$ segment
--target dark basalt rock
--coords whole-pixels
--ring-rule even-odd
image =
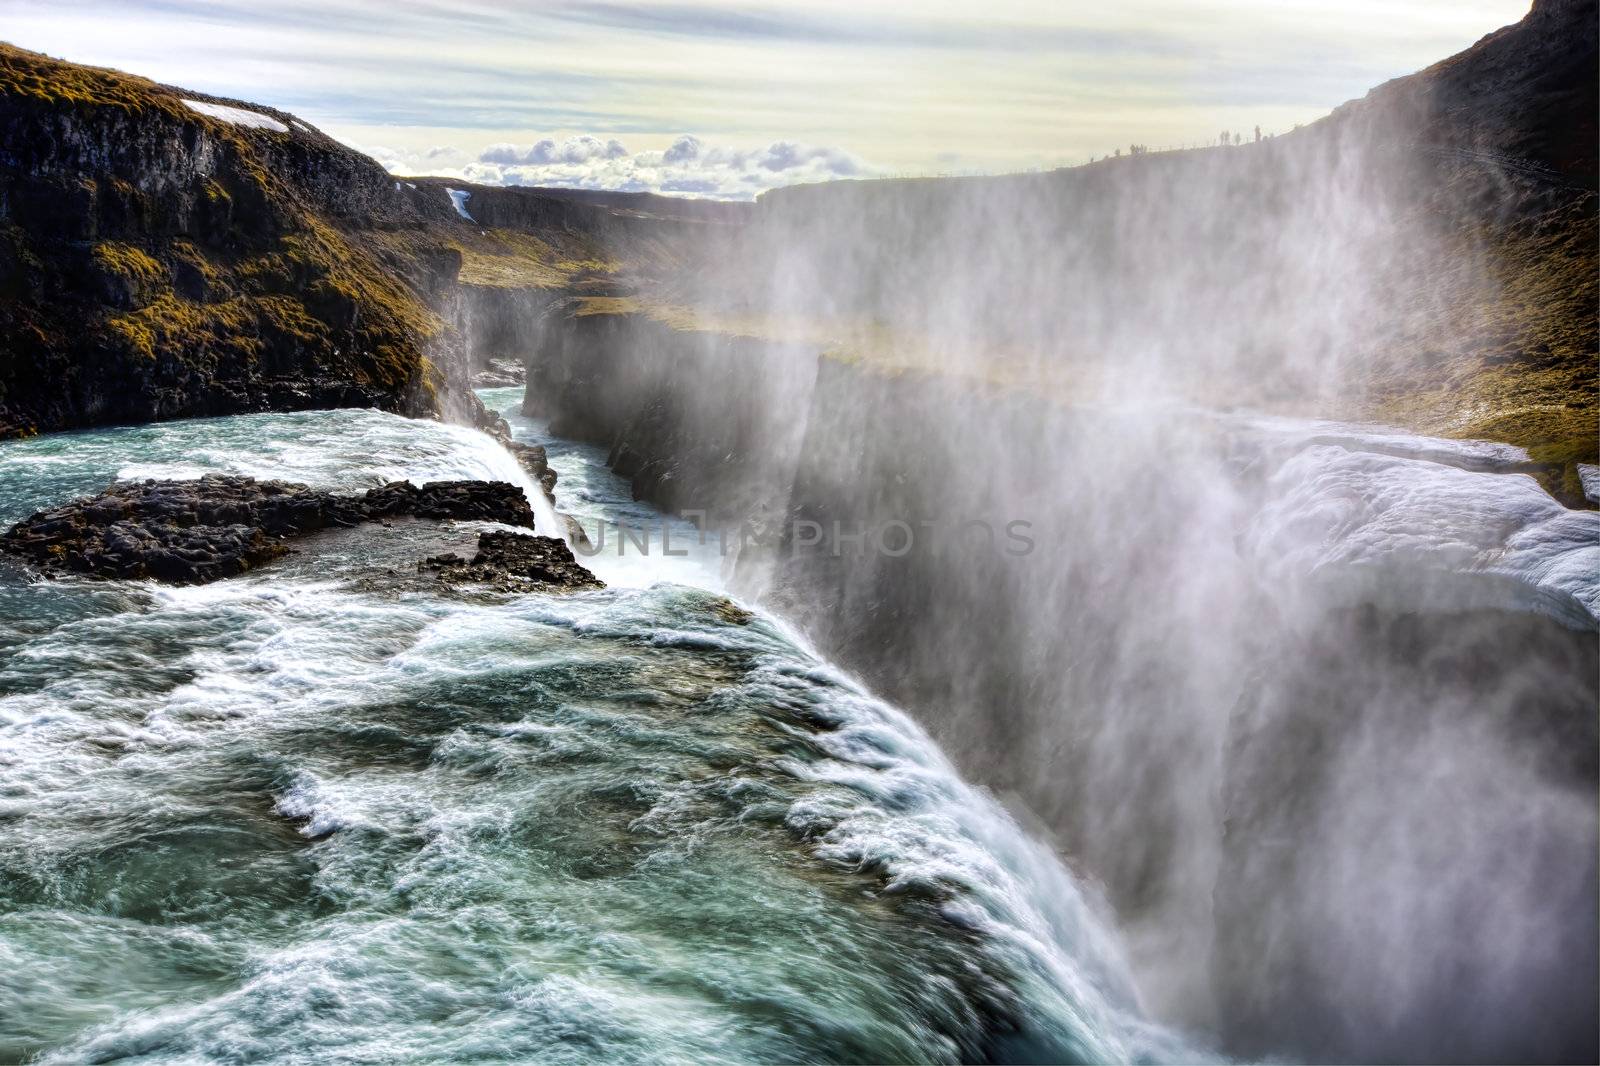
[[[0,550],[26,558],[50,576],[70,572],[117,578],[150,578],[177,583],[202,583],[244,572],[285,553],[287,538],[324,529],[400,517],[486,521],[533,527],[533,513],[521,488],[504,482],[448,481],[419,486],[396,481],[358,495],[337,495],[295,483],[211,474],[197,480],[115,483],[103,493],[35,514],[0,536]]]
[[[434,571],[442,582],[452,585],[486,584],[505,591],[525,591],[529,585],[569,589],[599,588],[604,586],[592,573],[578,563],[568,545],[560,539],[501,531],[480,533],[476,555],[469,561],[454,552],[432,557],[417,564],[419,571]]]
[[[517,460],[530,477],[540,484],[546,496],[554,503],[554,487],[557,481],[557,472],[549,467],[546,449],[540,445],[531,445],[515,442],[508,442],[505,446]]]
[[[358,500],[366,520],[394,517],[491,521],[530,527],[534,526],[533,512],[522,490],[510,483],[494,481],[459,481],[437,482],[418,487],[407,481],[399,481],[369,491]]]

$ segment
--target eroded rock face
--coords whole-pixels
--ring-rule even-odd
[[[476,553],[470,561],[453,552],[432,557],[418,564],[419,571],[436,573],[440,581],[450,585],[487,584],[503,591],[524,591],[530,586],[571,589],[603,587],[603,583],[577,562],[568,545],[559,539],[501,531],[489,531],[480,534]]]
[[[455,290],[460,252],[422,233],[448,207],[415,201],[378,165],[285,113],[239,102],[214,101],[263,120],[246,126],[188,105],[188,92],[112,71],[86,68],[0,43],[0,308],[0,440],[81,426],[274,410],[372,406],[414,416],[441,415],[468,422],[474,411],[455,337],[432,310]],[[412,236],[402,248],[389,235],[401,230]]]
[[[532,445],[515,442],[507,442],[505,446],[517,460],[530,477],[539,483],[546,496],[554,503],[554,487],[557,481],[557,472],[549,466],[546,450],[542,445]]]
[[[178,583],[202,583],[242,573],[285,553],[287,538],[324,529],[401,517],[489,521],[533,528],[533,514],[522,489],[505,482],[448,481],[419,486],[396,481],[359,495],[337,495],[294,483],[237,476],[209,475],[196,480],[115,483],[103,493],[35,514],[0,536],[0,550],[26,558],[49,575],[73,572],[113,578],[150,578]]]
[[[523,364],[519,359],[487,359],[483,368],[474,370],[471,381],[473,388],[494,388],[523,385],[525,381],[525,372]]]

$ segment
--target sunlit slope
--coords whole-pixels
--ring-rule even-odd
[[[89,424],[292,407],[370,405],[414,413],[437,411],[445,376],[431,357],[448,347],[448,328],[429,301],[430,293],[453,281],[457,260],[439,247],[411,247],[398,256],[379,237],[386,231],[415,228],[421,219],[379,166],[281,111],[202,96],[117,72],[72,64],[0,45],[0,188],[0,438]]]

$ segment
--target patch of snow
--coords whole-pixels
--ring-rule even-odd
[[[445,189],[456,211],[460,217],[468,221],[476,222],[467,211],[465,205],[470,196],[470,192],[451,188]]]
[[[411,182],[406,182],[405,184],[407,188],[414,190],[417,188],[416,184]]]
[[[282,133],[288,133],[288,127],[283,123],[269,116],[240,108],[188,99],[184,98],[182,102],[193,111],[236,125],[269,130]]]

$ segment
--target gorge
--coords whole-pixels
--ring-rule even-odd
[[[1294,132],[1239,146],[1129,155],[1037,175],[828,183],[775,190],[748,204],[395,177],[287,113],[0,47],[0,512],[7,527],[120,483],[231,475],[353,497],[391,483],[498,482],[521,491],[605,588],[417,585],[417,564],[513,531],[488,513],[304,530],[293,551],[207,586],[65,578],[5,559],[0,647],[0,959],[48,980],[0,979],[0,1058],[49,1061],[618,1059],[745,1061],[1187,1061],[1214,1056],[1322,1061],[1584,1061],[1597,1056],[1600,732],[1600,472],[1596,466],[1595,5],[1539,0],[1524,20]],[[623,546],[617,522],[672,529],[685,557]],[[545,448],[555,488],[512,456],[510,444]]]

